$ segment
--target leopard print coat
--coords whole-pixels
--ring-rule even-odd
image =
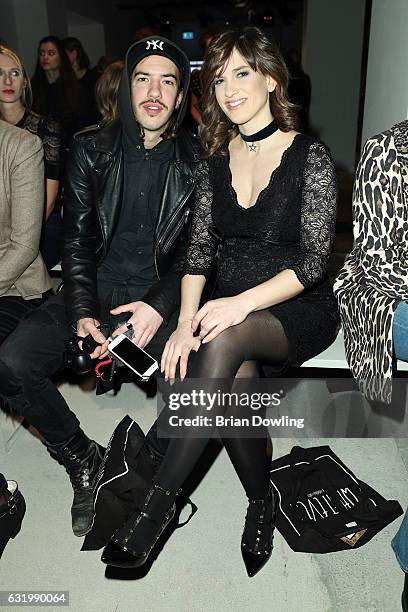
[[[408,120],[403,122],[368,140],[365,146],[358,166],[353,194],[353,209],[354,245],[334,283],[334,291],[339,303],[347,359],[352,373],[362,391],[368,398],[391,403],[393,352],[392,323],[395,310],[401,300],[408,301]]]

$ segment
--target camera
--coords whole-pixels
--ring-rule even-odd
[[[64,356],[64,365],[66,368],[73,369],[78,374],[85,374],[93,369],[93,363],[90,356],[99,344],[94,339],[90,334],[84,338],[76,336],[69,338],[66,342]],[[100,325],[100,331],[105,337],[109,337],[110,329],[108,325]],[[79,346],[80,341],[82,341],[82,350]]]

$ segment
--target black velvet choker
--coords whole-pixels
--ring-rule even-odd
[[[243,133],[239,132],[242,139],[247,142],[256,142],[265,139],[271,135],[279,129],[277,124],[274,119],[271,123],[264,128],[254,134],[250,135],[244,135]]]

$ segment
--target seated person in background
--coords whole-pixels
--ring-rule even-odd
[[[38,48],[38,58],[34,74],[31,80],[33,96],[33,109],[41,115],[50,116],[59,121],[69,142],[74,133],[88,124],[85,109],[85,102],[83,93],[61,41],[57,36],[47,36],[40,40]]]
[[[99,119],[99,115],[96,102],[95,91],[96,83],[100,75],[95,69],[90,68],[90,60],[82,44],[79,39],[72,37],[68,37],[62,41],[67,55],[71,63],[74,72],[79,82],[83,92],[86,118],[83,120],[90,124],[98,123]]]
[[[60,124],[49,116],[40,116],[31,109],[32,96],[31,85],[24,66],[18,55],[8,47],[0,44],[0,118],[9,123],[37,135],[42,140],[44,151],[45,183],[45,204],[44,219],[46,223],[44,228],[40,246],[41,253],[49,270],[60,260],[60,246],[62,231],[61,213],[57,204],[60,187],[63,174],[63,167],[65,149],[64,140]]]
[[[191,74],[191,82],[190,91],[191,95],[190,106],[190,113],[199,129],[202,124],[202,119],[200,109],[200,103],[202,96],[202,89],[200,77],[200,69],[194,69]],[[204,55],[213,38],[218,34],[218,30],[212,29],[202,33],[199,39],[199,44]]]
[[[39,251],[39,247],[44,205],[44,188],[43,149],[39,138],[0,120],[0,258],[1,262],[0,273],[0,346],[11,333],[23,317],[43,302],[51,287],[50,279]]]
[[[334,287],[339,304],[347,359],[352,373],[364,394],[370,399],[390,403],[392,396],[392,366],[394,357],[408,361],[408,223],[408,120],[403,122],[368,140],[364,148],[357,171],[353,196],[354,246],[336,280]]]
[[[100,125],[105,125],[118,118],[117,98],[117,94],[120,81],[124,66],[124,62],[121,60],[112,63],[107,67],[99,78],[96,84],[96,103],[101,116]]]
[[[51,282],[39,252],[39,245],[44,205],[43,152],[40,140],[36,137],[7,123],[0,119],[0,301],[0,345],[15,328],[23,317],[42,302],[51,286]],[[15,481],[8,481],[0,473],[0,558],[9,539],[15,537],[19,531],[25,512],[25,501]],[[1,93],[4,86],[2,82]]]

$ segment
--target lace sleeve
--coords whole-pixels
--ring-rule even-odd
[[[203,275],[208,279],[214,266],[217,247],[217,241],[211,233],[210,228],[212,225],[212,187],[209,174],[209,165],[207,161],[202,161],[199,166],[197,173],[197,177],[195,197],[195,205],[190,238],[185,265],[184,264],[183,274]]]
[[[58,122],[48,116],[45,120],[44,129],[42,138],[44,148],[45,170],[45,175],[47,179],[61,180],[63,173],[64,151],[65,151],[63,134],[60,126]]]
[[[325,275],[331,251],[335,233],[335,228],[337,204],[337,184],[334,166],[331,156],[326,146],[322,143],[316,142],[310,146],[304,170],[301,209],[300,244],[301,252],[297,264],[291,267],[295,272],[302,285],[306,288],[316,283]]]

